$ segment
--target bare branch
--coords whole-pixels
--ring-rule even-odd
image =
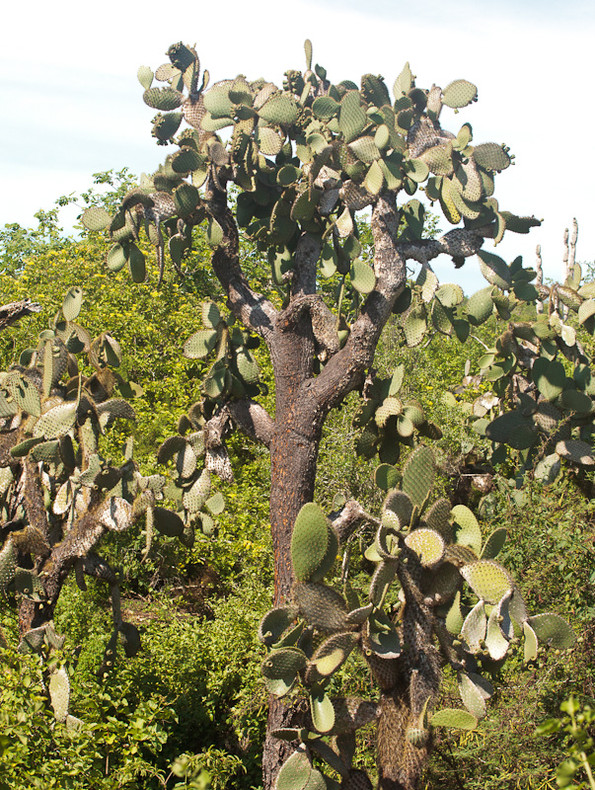
[[[402,242],[397,244],[400,255],[406,260],[415,260],[420,263],[426,265],[441,254],[445,254],[453,258],[456,264],[461,264],[466,258],[475,254],[481,249],[484,239],[494,237],[494,226],[487,226],[480,229],[469,229],[457,228],[450,231],[438,239],[431,239],[412,242]]]
[[[249,399],[244,400],[238,400],[229,402],[226,407],[235,426],[252,439],[263,444],[269,449],[274,429],[274,422],[266,410],[258,403]]]
[[[380,521],[366,512],[359,502],[352,499],[347,501],[340,511],[336,511],[329,516],[333,527],[337,533],[340,543],[345,544],[358,526],[364,522],[379,526]]]
[[[16,322],[21,318],[30,314],[41,310],[41,305],[31,302],[29,298],[24,300],[9,303],[0,307],[0,332]]]
[[[376,283],[374,290],[369,294],[358,318],[352,326],[348,340],[344,347],[333,356],[316,379],[305,383],[313,392],[323,412],[340,402],[345,395],[363,382],[364,372],[371,365],[378,339],[391,313],[392,305],[405,286],[407,276],[405,259],[402,254],[397,240],[399,219],[394,194],[384,193],[379,196],[373,209],[371,224],[375,247],[374,264]]]
[[[239,239],[237,226],[231,210],[227,204],[227,193],[219,188],[209,176],[205,193],[207,210],[210,216],[217,221],[223,231],[223,240],[214,252],[211,262],[215,273],[225,291],[234,314],[241,320],[244,325],[261,336],[270,345],[277,312],[271,303],[263,296],[251,288],[240,265],[239,258]]]

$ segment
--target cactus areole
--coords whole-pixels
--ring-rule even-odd
[[[506,231],[525,233],[540,221],[502,210],[494,196],[495,176],[512,163],[507,147],[491,142],[475,143],[469,123],[450,133],[441,123],[477,99],[477,88],[461,78],[442,88],[419,88],[407,63],[389,90],[382,76],[364,75],[359,86],[348,80],[332,84],[322,66],[312,66],[312,46],[306,41],[306,70],[287,70],[283,86],[239,76],[210,84],[194,49],[179,43],[169,48],[166,65],[138,70],[146,104],[158,111],[152,129],[158,143],[173,146],[162,167],[127,195],[114,218],[92,207],[82,217],[90,230],[108,229],[113,241],[106,260],[113,271],[128,266],[135,282],[146,279],[145,261],[137,243],[142,227],[155,247],[161,279],[168,259],[180,275],[188,264],[193,228],[204,224],[226,310],[213,303],[202,305],[202,322],[183,347],[187,357],[210,360],[201,399],[180,422],[180,436],[161,447],[162,454],[177,454],[179,467],[196,464],[197,435],[206,470],[233,479],[224,436],[235,427],[269,448],[271,459],[270,519],[274,549],[274,608],[261,624],[261,638],[272,649],[262,668],[272,699],[263,767],[265,789],[372,787],[367,774],[351,767],[355,729],[377,718],[380,790],[414,790],[430,747],[431,714],[440,680],[437,637],[446,658],[459,672],[462,699],[468,710],[441,711],[435,725],[471,728],[484,711],[488,685],[475,671],[475,653],[486,648],[502,657],[515,630],[503,631],[503,623],[512,623],[534,645],[538,635],[508,574],[492,559],[481,559],[481,537],[472,513],[453,513],[447,500],[430,501],[435,462],[428,447],[415,449],[403,473],[402,491],[395,489],[400,448],[438,435],[418,403],[399,399],[403,369],[381,382],[371,368],[380,333],[392,317],[406,346],[419,345],[429,329],[466,339],[470,326],[483,322],[519,279],[531,299],[533,286],[497,256],[482,250],[486,238],[498,242]],[[347,502],[332,522],[312,504],[319,447],[326,416],[353,390],[361,393],[359,453],[382,460],[375,479],[388,494],[370,557],[377,565],[367,602],[327,586],[322,579],[333,567],[337,550],[366,516],[356,502]],[[380,702],[331,698],[325,692],[330,678],[354,649],[362,650],[379,690]],[[479,252],[489,285],[465,311],[460,287],[439,285],[429,263],[443,253],[458,266]],[[412,196],[420,188],[454,228],[438,239],[424,237],[424,206]],[[261,405],[265,390],[253,350],[261,343],[269,352],[274,378],[274,414]],[[306,715],[281,698],[299,681],[308,689],[310,702]],[[356,216],[369,212],[373,244],[364,262]],[[242,259],[242,237],[263,255],[259,271]],[[198,509],[202,500],[181,474],[184,506]],[[466,582],[480,601],[468,612],[460,604],[460,589]],[[342,776],[339,784],[312,765],[316,754]],[[402,605],[383,608],[389,586],[399,586]],[[416,289],[407,284],[407,262],[422,264]],[[489,618],[483,604],[501,613]],[[560,624],[546,621],[542,633]]]

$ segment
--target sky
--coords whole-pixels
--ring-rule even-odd
[[[559,278],[562,272],[562,234],[576,216],[579,226],[577,260],[595,260],[595,194],[583,167],[584,157],[591,162],[595,113],[591,83],[595,37],[595,3],[578,0],[518,0],[405,3],[400,0],[296,0],[286,5],[270,0],[212,2],[180,0],[168,7],[153,0],[86,4],[70,0],[51,3],[32,0],[3,8],[0,76],[0,226],[12,222],[35,227],[34,212],[51,207],[57,197],[83,191],[91,185],[93,173],[126,167],[134,173],[154,171],[168,150],[157,146],[149,131],[155,111],[144,105],[136,73],[139,65],[160,66],[169,45],[180,40],[195,46],[212,82],[244,73],[251,80],[262,76],[280,85],[286,68],[304,68],[303,40],[312,39],[315,60],[327,69],[331,81],[358,80],[362,73],[383,74],[389,88],[408,60],[421,88],[463,78],[478,85],[479,101],[456,114],[445,107],[440,122],[455,134],[464,122],[472,124],[475,142],[504,142],[515,156],[515,164],[496,178],[496,196],[502,209],[543,219],[543,226],[526,235],[507,234],[495,251],[509,262],[521,253],[526,264],[534,263],[536,244],[541,244],[546,277]],[[459,281],[468,292],[483,286],[474,261],[457,272],[445,256],[433,266],[441,282]],[[70,227],[78,210],[70,208],[61,215],[65,226]]]

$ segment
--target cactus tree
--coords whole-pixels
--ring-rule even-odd
[[[194,49],[180,43],[169,47],[167,62],[155,71],[143,66],[138,72],[146,104],[158,111],[152,126],[157,143],[174,147],[162,166],[126,196],[115,216],[90,208],[82,218],[88,229],[109,231],[112,241],[106,262],[113,271],[127,266],[135,282],[148,275],[138,236],[143,229],[156,250],[160,279],[168,260],[179,273],[185,267],[194,228],[204,224],[212,250],[211,263],[230,316],[213,303],[202,305],[202,323],[183,348],[187,356],[213,360],[204,383],[204,397],[181,422],[176,453],[183,453],[184,433],[202,426],[206,470],[231,478],[224,435],[235,427],[269,448],[271,459],[270,518],[274,549],[275,609],[261,629],[264,641],[276,648],[262,667],[273,696],[268,730],[286,739],[267,738],[263,767],[266,788],[325,787],[323,777],[311,767],[312,740],[296,748],[303,727],[322,733],[334,733],[336,711],[324,691],[326,680],[356,646],[363,647],[384,695],[379,727],[381,788],[416,788],[428,747],[426,725],[439,680],[433,606],[449,604],[451,627],[460,612],[451,610],[463,582],[475,592],[479,602],[464,621],[464,640],[451,647],[448,626],[440,627],[447,654],[458,666],[466,696],[483,711],[485,688],[467,669],[487,638],[499,654],[513,632],[503,633],[498,618],[509,618],[531,638],[532,625],[515,596],[509,575],[490,559],[481,559],[482,548],[473,524],[462,518],[463,539],[452,532],[449,503],[428,503],[432,463],[425,452],[406,467],[402,492],[395,491],[379,522],[374,558],[378,565],[368,603],[360,605],[321,583],[335,560],[340,524],[346,535],[360,510],[348,502],[330,527],[312,502],[318,452],[325,418],[353,390],[362,394],[358,450],[368,458],[378,453],[383,464],[378,478],[388,492],[394,489],[399,448],[437,434],[417,403],[400,400],[402,369],[387,381],[378,381],[371,369],[381,331],[395,315],[405,344],[417,345],[429,329],[466,340],[470,325],[481,323],[504,301],[531,278],[482,248],[486,239],[498,243],[505,232],[527,233],[539,221],[501,209],[494,195],[496,177],[513,159],[505,145],[474,141],[468,122],[452,133],[442,124],[477,99],[477,87],[462,78],[442,87],[419,88],[407,63],[389,89],[382,77],[366,73],[358,85],[348,80],[332,83],[325,69],[312,63],[312,46],[306,41],[306,70],[287,70],[283,86],[238,75],[211,85]],[[437,283],[430,261],[444,253],[458,266],[479,253],[489,286],[465,307],[461,288]],[[289,713],[280,698],[299,675],[311,689],[310,724],[287,725]],[[275,411],[270,415],[259,400],[263,390],[253,349],[264,342],[274,375]],[[420,189],[454,228],[438,239],[424,238],[424,207],[413,196]],[[369,787],[368,779],[346,769],[350,735],[337,751],[317,740],[322,757],[344,767],[341,788]],[[401,635],[395,617],[382,609],[384,591],[396,577],[402,590]],[[370,211],[374,253],[364,262],[356,217]],[[291,628],[298,613],[316,639],[312,650],[305,648]],[[243,261],[241,239],[248,239],[263,256],[260,271]],[[407,263],[422,264],[416,289],[407,285]],[[369,718],[372,708],[347,709],[342,719]],[[464,714],[443,712],[435,722],[466,723]]]
[[[136,627],[122,620],[117,574],[97,552],[104,533],[127,530],[146,512],[152,512],[165,482],[160,476],[142,477],[133,459],[131,440],[126,447],[124,464],[116,465],[101,455],[102,436],[120,419],[134,420],[134,408],[120,396],[130,389],[117,371],[122,353],[118,342],[106,331],[94,339],[77,321],[83,300],[82,288],[71,288],[49,328],[41,332],[36,345],[23,351],[18,364],[0,373],[0,594],[13,593],[19,605],[20,652],[34,652],[45,656],[65,641],[54,631],[53,614],[67,576],[73,573],[79,586],[85,590],[85,576],[93,577],[109,584],[113,613],[113,628],[102,669],[106,669],[113,658],[116,643],[121,640],[127,655],[134,655],[141,645]],[[67,717],[69,685],[63,669],[49,683],[50,696],[58,719]],[[5,306],[6,323],[41,307],[25,302]]]

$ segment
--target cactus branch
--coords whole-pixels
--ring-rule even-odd
[[[253,440],[263,444],[268,448],[270,444],[274,428],[274,421],[262,406],[253,400],[247,399],[228,402],[226,408],[232,421],[239,429]]]
[[[15,323],[21,318],[41,310],[41,305],[31,302],[29,298],[24,300],[9,303],[0,307],[0,332]]]
[[[233,312],[245,325],[261,336],[269,344],[277,312],[271,303],[260,294],[252,290],[242,270],[239,260],[239,239],[237,226],[232,212],[227,203],[227,196],[209,176],[205,190],[206,205],[209,215],[218,222],[223,232],[223,240],[214,252],[212,258],[213,269],[226,293]]]
[[[486,226],[485,228],[473,230],[455,228],[438,239],[426,239],[414,242],[399,243],[397,246],[402,257],[406,260],[414,260],[425,265],[441,254],[445,254],[451,257],[458,263],[462,259],[469,257],[477,253],[481,247],[484,239],[494,237],[494,226]]]

